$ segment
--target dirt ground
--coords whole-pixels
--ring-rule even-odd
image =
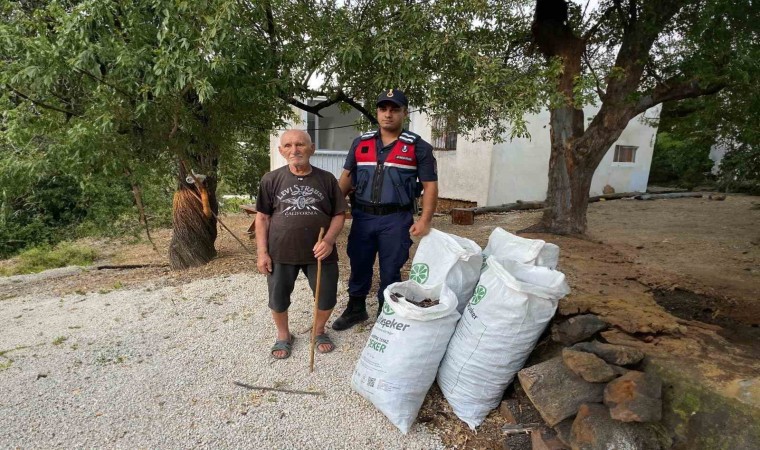
[[[588,217],[589,229],[586,238],[528,234],[524,237],[539,238],[558,244],[561,249],[560,270],[566,273],[572,292],[560,305],[560,313],[564,315],[587,311],[601,315],[620,332],[637,339],[650,350],[688,355],[689,347],[678,343],[690,335],[686,331],[707,329],[717,332],[724,339],[714,345],[731,345],[734,349],[726,355],[742,376],[759,377],[757,365],[760,311],[760,197],[730,195],[723,201],[710,200],[706,197],[647,201],[619,200],[590,204]],[[219,275],[255,270],[255,258],[220,227],[217,243],[218,257],[206,266],[179,272],[170,271],[165,260],[171,230],[154,230],[152,234],[161,254],[155,252],[148,243],[129,244],[116,241],[86,241],[101,253],[100,264],[148,264],[144,268],[90,270],[74,275],[46,281],[42,284],[13,283],[4,287],[0,299],[29,293],[46,291],[61,294],[79,291],[107,291],[148,281],[171,285]],[[440,431],[446,444],[460,448],[506,448],[500,429],[504,422],[497,412],[492,413],[476,435],[453,415],[437,390],[433,389],[420,414],[421,419]],[[469,238],[484,247],[492,230],[497,226],[513,232],[535,224],[541,212],[515,212],[478,216],[472,226],[453,226],[449,216],[436,216],[434,228]],[[252,219],[242,213],[222,217],[229,228],[240,236],[251,252],[255,243],[244,234]],[[338,242],[341,260],[341,276],[347,279],[349,273],[345,251],[346,231]],[[714,379],[728,390],[730,381],[723,372]],[[509,448],[531,448],[516,442]],[[520,401],[520,391],[510,394]]]

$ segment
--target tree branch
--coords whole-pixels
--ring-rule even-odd
[[[657,85],[649,94],[645,95],[640,99],[635,108],[635,113],[639,114],[658,104],[669,101],[673,101],[715,94],[728,85],[723,80],[709,84],[705,87],[701,87],[698,79],[693,79],[677,84],[675,80],[671,78],[662,83]]]
[[[68,116],[73,116],[80,117],[81,115],[73,111],[68,110],[59,108],[55,106],[47,104],[43,102],[33,99],[17,90],[10,85],[6,85],[8,89],[14,93],[18,96],[29,101],[34,104],[45,109],[56,111],[67,115]]]
[[[75,71],[87,76],[94,80],[95,80],[113,89],[117,92],[123,95],[134,102],[134,97],[125,91],[108,82],[103,79],[92,74],[87,71],[81,69],[75,68]]]
[[[585,41],[589,40],[599,29],[603,23],[607,20],[614,10],[614,8],[607,8],[602,14],[599,18],[597,22],[595,23],[583,34],[582,39]]]
[[[583,52],[583,57],[595,81],[597,95],[598,95],[602,102],[606,93],[602,89],[600,83],[599,78],[594,69],[588,57],[588,52],[585,48]]]
[[[302,102],[293,97],[282,95],[279,97],[288,103],[304,111],[309,112],[323,118],[319,111],[334,104],[341,102],[341,101],[349,105],[358,111],[363,115],[374,125],[378,123],[375,117],[367,110],[363,106],[347,95],[340,89],[333,98],[330,98],[315,105],[309,105]]]

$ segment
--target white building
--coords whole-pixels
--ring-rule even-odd
[[[549,112],[545,111],[527,118],[529,138],[520,138],[499,143],[474,139],[470,136],[443,135],[434,140],[432,120],[422,112],[411,112],[409,129],[434,145],[438,168],[440,198],[473,202],[482,207],[522,201],[541,201],[546,199],[548,180],[548,168],[550,153]],[[618,140],[613,144],[595,172],[590,191],[590,196],[601,195],[605,186],[609,185],[617,192],[646,192],[647,184],[657,129],[639,116],[630,121]],[[352,125],[361,118],[358,112],[341,113],[334,105],[322,111],[322,118],[300,111],[301,124],[293,124],[293,128],[308,129],[317,146],[317,151],[312,160],[313,165],[330,171],[338,177],[342,171],[342,165],[352,140],[360,134]],[[277,150],[279,135],[270,139],[270,165],[272,170],[286,164]],[[649,119],[659,119],[660,105],[643,114]],[[584,111],[587,118],[593,117],[598,108],[588,107]]]

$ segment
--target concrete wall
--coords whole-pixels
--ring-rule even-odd
[[[611,185],[617,193],[626,192],[646,192],[648,180],[653,154],[653,150],[657,131],[657,127],[646,122],[643,118],[652,119],[656,121],[659,117],[661,107],[658,105],[631,120],[619,138],[611,147],[600,163],[593,177],[590,192],[590,196],[601,195],[605,185]],[[633,146],[637,147],[634,163],[619,163],[613,162],[616,145]]]

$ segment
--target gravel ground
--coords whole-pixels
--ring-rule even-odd
[[[308,372],[312,296],[305,279],[299,279],[293,297],[290,324],[296,340],[292,357],[278,362],[268,355],[275,336],[266,300],[266,281],[262,275],[239,274],[206,279],[171,287],[149,284],[134,288],[61,296],[33,295],[0,300],[0,448],[370,448],[441,449],[439,437],[423,425],[416,424],[407,436],[402,435],[382,414],[350,388],[350,377],[369,332],[369,327],[340,333],[330,332],[338,348],[332,354],[317,355],[314,374]],[[321,396],[248,390],[233,384],[234,380],[253,385],[324,392]]]

